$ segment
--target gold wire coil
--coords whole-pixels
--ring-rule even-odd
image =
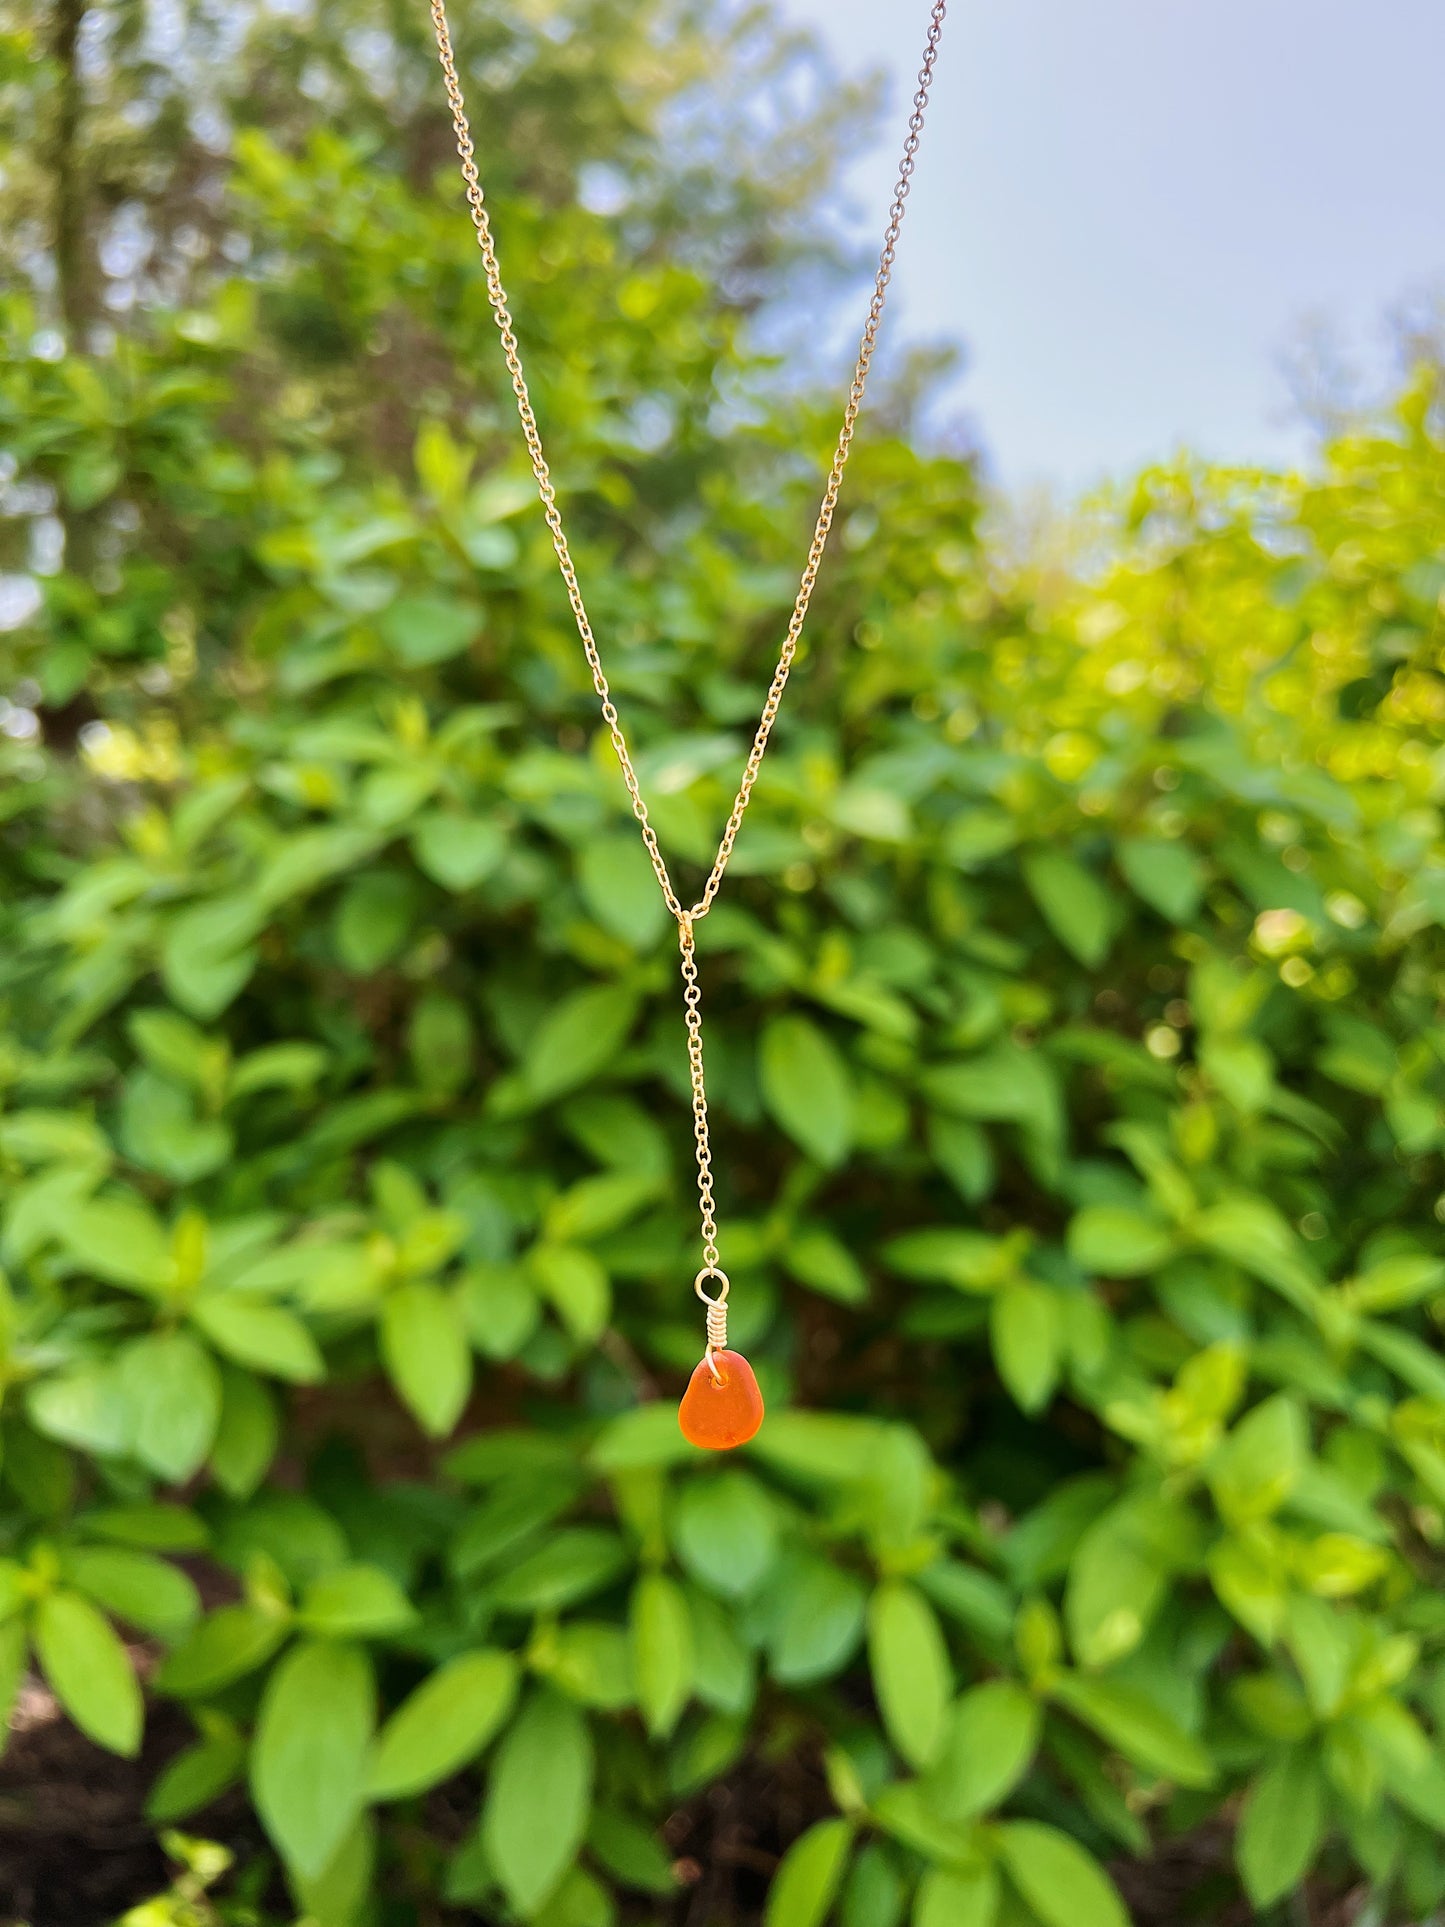
[[[694,1287],[696,1294],[706,1307],[706,1342],[705,1361],[716,1383],[723,1383],[723,1375],[715,1363],[714,1352],[727,1349],[728,1341],[727,1314],[727,1298],[731,1283],[726,1274],[714,1264],[704,1266],[697,1274]],[[715,1296],[709,1294],[703,1286],[708,1279],[717,1279],[719,1288]]]

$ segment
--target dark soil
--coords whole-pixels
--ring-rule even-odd
[[[91,1743],[62,1715],[45,1686],[31,1679],[19,1695],[8,1748],[0,1762],[0,1927],[108,1927],[130,1907],[167,1890],[172,1875],[143,1810],[147,1794],[163,1763],[195,1737],[183,1712],[160,1701],[149,1705],[143,1753],[136,1760],[122,1760]],[[752,1759],[669,1817],[663,1834],[674,1854],[681,1888],[666,1916],[668,1927],[739,1927],[759,1921],[769,1881],[790,1840],[831,1809],[820,1770],[793,1756],[771,1764]],[[186,1823],[186,1828],[233,1847],[241,1864],[256,1851],[243,1796],[234,1796]],[[459,1784],[455,1825],[438,1829],[459,1841],[475,1818],[476,1794]],[[643,1904],[648,1927],[662,1927],[663,1911],[655,1900]],[[475,1912],[453,1917],[475,1922]]]
[[[663,1837],[674,1856],[674,1869],[683,1886],[668,1918],[668,1927],[744,1927],[760,1921],[768,1886],[787,1845],[816,1820],[834,1812],[820,1768],[795,1754],[771,1763],[755,1757],[744,1760],[729,1774],[672,1814],[662,1828]]]
[[[144,1749],[138,1760],[122,1760],[91,1743],[61,1716],[50,1693],[33,1680],[21,1687],[7,1749],[0,1761],[0,1927],[104,1927],[128,1907],[167,1888],[167,1866],[141,1809],[159,1765],[192,1737],[189,1723],[177,1710],[155,1707],[148,1721]]]
[[[159,1767],[194,1736],[183,1712],[160,1701],[149,1708],[143,1753],[137,1760],[122,1760],[90,1743],[63,1716],[45,1687],[31,1679],[18,1698],[8,1749],[0,1761],[0,1927],[109,1927],[130,1907],[168,1889],[171,1873],[142,1809]],[[670,1815],[661,1828],[681,1885],[671,1905],[646,1900],[622,1917],[641,1927],[758,1927],[768,1887],[783,1852],[810,1824],[833,1811],[819,1764],[804,1749],[769,1760],[754,1754]],[[1238,1894],[1229,1825],[1215,1819],[1180,1839],[1162,1842],[1150,1859],[1112,1867],[1136,1927],[1247,1927],[1253,1916]],[[253,1863],[261,1845],[243,1795],[238,1791],[187,1825],[233,1848],[240,1868]],[[1351,1927],[1365,1898],[1364,1893],[1311,1893],[1298,1901],[1300,1927]],[[427,1813],[432,1840],[457,1845],[475,1820],[475,1788],[459,1781],[429,1802],[453,1793],[452,1811]],[[477,1913],[423,1910],[427,1922],[476,1922]]]

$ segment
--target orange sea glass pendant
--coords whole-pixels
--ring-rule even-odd
[[[706,1358],[695,1368],[679,1409],[679,1428],[690,1443],[709,1450],[727,1450],[746,1444],[758,1431],[764,1416],[764,1404],[757,1380],[747,1360],[739,1352],[725,1349],[714,1350],[711,1363]]]

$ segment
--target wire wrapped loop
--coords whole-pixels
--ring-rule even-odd
[[[718,1266],[709,1264],[703,1267],[696,1276],[694,1289],[696,1294],[706,1307],[706,1330],[707,1336],[705,1360],[715,1383],[720,1385],[725,1381],[713,1357],[716,1351],[727,1349],[728,1340],[726,1303],[731,1284],[727,1276]],[[710,1279],[718,1282],[717,1295],[710,1295],[704,1284]]]

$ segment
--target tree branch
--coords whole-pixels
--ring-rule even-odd
[[[86,197],[79,149],[84,94],[78,66],[78,40],[86,9],[85,0],[56,0],[52,52],[58,75],[58,99],[52,153],[54,197],[54,245],[59,302],[73,352],[83,350],[85,333],[93,313],[94,281],[88,246]]]

